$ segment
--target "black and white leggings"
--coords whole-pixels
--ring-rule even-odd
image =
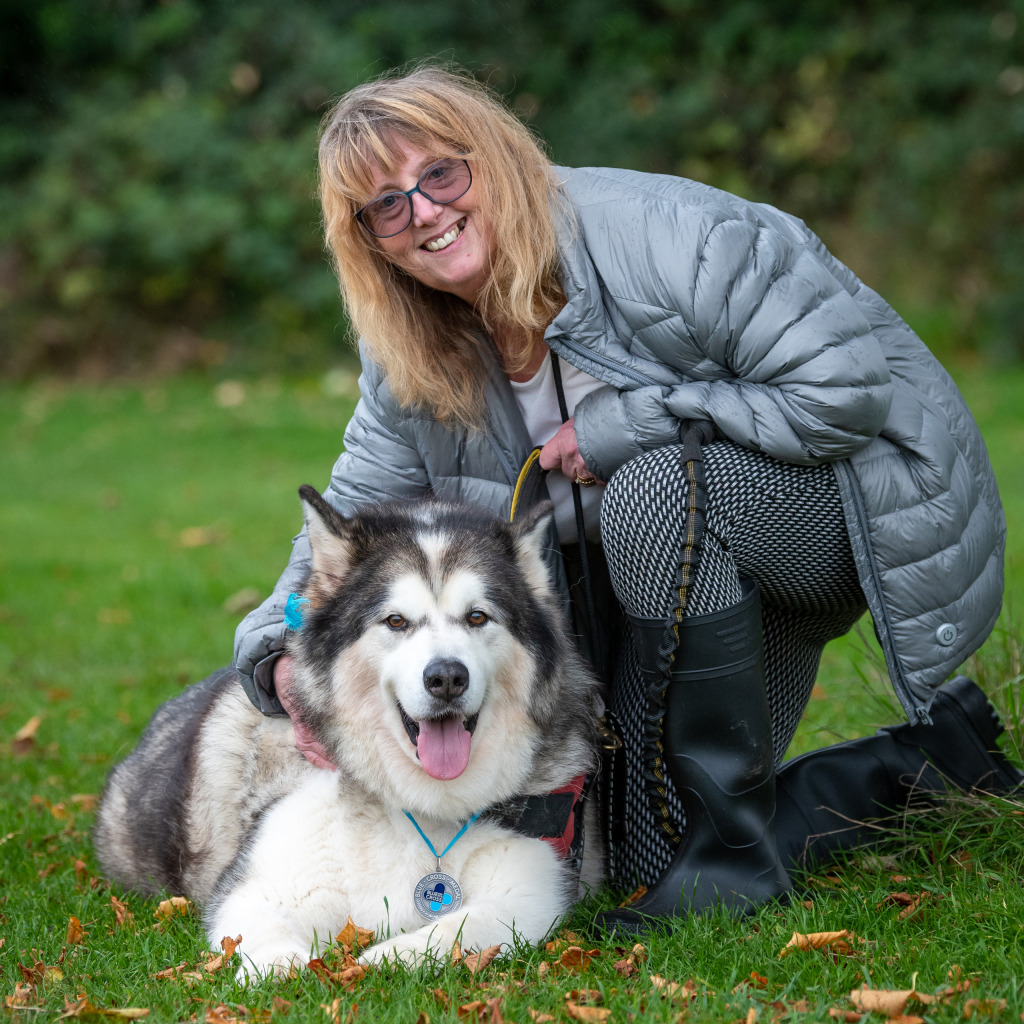
[[[713,442],[703,448],[706,511],[700,559],[687,590],[684,616],[700,616],[727,608],[740,600],[740,577],[753,578],[760,585],[764,631],[767,696],[772,715],[775,762],[780,764],[811,694],[824,644],[850,630],[865,609],[833,470],[830,466],[804,467],[787,464],[728,442]],[[679,577],[682,554],[687,542],[687,476],[679,445],[644,454],[623,466],[607,485],[601,510],[602,552],[619,605],[640,617],[668,617],[680,606]],[[609,873],[623,887],[654,882],[671,860],[673,849],[655,822],[643,781],[643,721],[647,701],[628,629],[621,614],[617,623],[618,641],[607,675],[611,683],[610,717],[623,742],[603,780],[606,813],[613,809]],[[679,825],[685,814],[668,779],[668,809]]]

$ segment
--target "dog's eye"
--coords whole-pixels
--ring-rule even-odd
[[[393,630],[404,630],[408,624],[406,619],[400,614],[395,613],[388,616],[385,621],[386,625]]]
[[[467,616],[467,622],[472,626],[482,626],[490,619],[482,610],[472,610]]]

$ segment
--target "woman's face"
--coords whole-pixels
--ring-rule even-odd
[[[418,192],[412,195],[413,215],[411,224],[399,234],[375,240],[392,261],[424,285],[456,295],[471,304],[475,303],[488,276],[490,265],[490,243],[488,227],[478,205],[475,182],[462,197],[446,205],[434,203]],[[373,192],[369,200],[389,191],[406,191],[415,187],[423,172],[443,155],[423,150],[399,138],[396,142],[399,156],[398,167],[389,175],[378,166],[373,166]]]

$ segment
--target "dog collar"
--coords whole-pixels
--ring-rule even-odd
[[[577,814],[587,778],[580,774],[566,785],[547,794],[517,797],[488,809],[485,813],[486,818],[525,837],[541,839],[548,843],[561,859],[572,859],[579,852],[576,848],[577,832]]]
[[[461,888],[455,878],[441,870],[441,859],[466,832],[471,825],[481,816],[479,812],[473,815],[462,827],[439,854],[432,842],[409,811],[402,810],[406,817],[410,820],[436,860],[436,870],[422,877],[417,883],[414,890],[413,899],[416,909],[421,916],[428,920],[457,911],[462,905],[462,893]]]

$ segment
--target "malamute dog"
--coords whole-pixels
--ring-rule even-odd
[[[305,614],[300,628],[287,634],[286,649],[295,659],[295,696],[301,714],[339,766],[337,773],[313,768],[296,749],[290,719],[263,717],[247,700],[232,669],[223,670],[158,709],[134,752],[111,773],[101,803],[93,839],[107,876],[142,893],[166,890],[201,902],[210,941],[241,934],[245,967],[263,975],[306,963],[318,943],[327,944],[349,917],[385,937],[365,957],[414,960],[430,951],[445,953],[456,939],[475,950],[514,939],[539,942],[576,896],[574,873],[541,835],[562,835],[582,776],[595,768],[595,721],[602,711],[597,684],[569,641],[541,554],[548,535],[550,504],[510,526],[479,510],[428,503],[384,504],[344,519],[309,485],[300,489],[312,552],[312,570],[298,597]]]

